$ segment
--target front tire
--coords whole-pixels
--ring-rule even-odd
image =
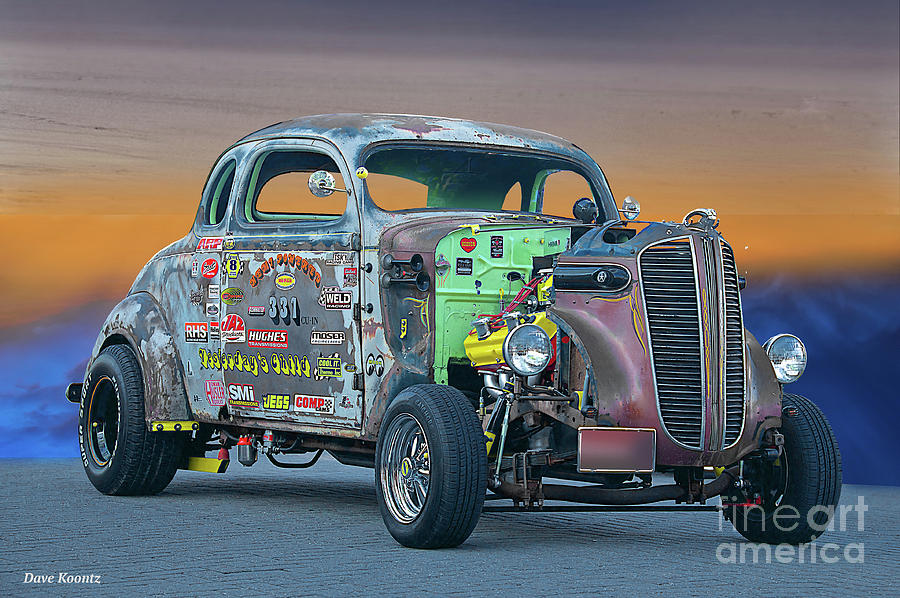
[[[388,531],[402,545],[414,548],[440,548],[457,546],[467,539],[475,527],[482,511],[487,483],[487,458],[482,430],[470,401],[456,389],[439,385],[415,385],[400,393],[386,411],[376,450],[376,493],[381,513]]]
[[[125,345],[113,345],[104,349],[93,362],[85,382],[79,412],[79,440],[83,465],[89,479],[96,489],[107,495],[151,495],[161,492],[172,479],[182,458],[184,438],[180,433],[149,433],[145,420],[143,381],[138,361],[132,349]]]
[[[764,490],[761,506],[736,509],[731,515],[732,521],[738,532],[752,542],[774,544],[799,544],[813,541],[825,531],[840,497],[842,482],[841,458],[832,429],[820,409],[808,399],[799,395],[785,393],[783,397],[781,432],[784,436],[784,452],[774,463],[764,466],[756,466],[749,471],[750,475]],[[794,510],[799,514],[798,518],[793,516]]]

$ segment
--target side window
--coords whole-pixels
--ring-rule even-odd
[[[581,175],[568,169],[539,172],[535,187],[535,194],[543,194],[543,201],[541,213],[549,215],[571,218],[573,205],[579,199],[583,197],[595,199],[589,182]]]
[[[220,169],[213,180],[211,181],[207,191],[206,206],[206,212],[204,220],[204,224],[215,226],[222,222],[225,214],[234,181],[236,166],[236,160],[232,158]]]
[[[251,171],[245,206],[245,217],[251,222],[278,220],[335,220],[344,213],[348,197],[346,193],[337,191],[324,198],[313,195],[308,186],[309,175],[322,169],[335,177],[335,188],[346,188],[339,170],[334,161],[327,155],[310,151],[272,150],[258,156]]]

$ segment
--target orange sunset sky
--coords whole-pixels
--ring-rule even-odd
[[[452,10],[403,2],[379,7],[361,2],[323,6],[276,3],[199,2],[185,8],[179,3],[96,2],[87,8],[61,3],[2,2],[0,8],[0,248],[4,257],[0,327],[41,318],[84,303],[122,297],[140,268],[155,251],[188,231],[209,166],[229,143],[258,128],[303,114],[364,111],[433,114],[513,124],[552,132],[574,141],[601,164],[619,201],[628,194],[642,202],[644,218],[679,219],[693,207],[716,207],[743,270],[750,275],[835,273],[859,267],[897,272],[900,267],[900,199],[897,2],[763,4],[639,3],[459,3]]]

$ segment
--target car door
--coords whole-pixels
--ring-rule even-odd
[[[349,178],[347,167],[335,148],[318,141],[278,140],[260,143],[248,158],[246,174],[223,247],[220,328],[223,370],[229,410],[234,417],[289,422],[311,430],[343,430],[345,435],[355,435],[361,426],[363,405],[359,321],[359,210],[355,194],[345,192]],[[333,191],[313,194],[307,183],[312,173],[320,173]]]

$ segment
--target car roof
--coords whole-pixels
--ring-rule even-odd
[[[434,116],[391,114],[342,113],[306,116],[268,126],[241,139],[237,144],[266,139],[309,136],[323,138],[345,149],[362,148],[372,143],[388,141],[424,141],[478,144],[541,150],[570,155],[587,156],[578,147],[563,138],[537,131],[513,126]]]

